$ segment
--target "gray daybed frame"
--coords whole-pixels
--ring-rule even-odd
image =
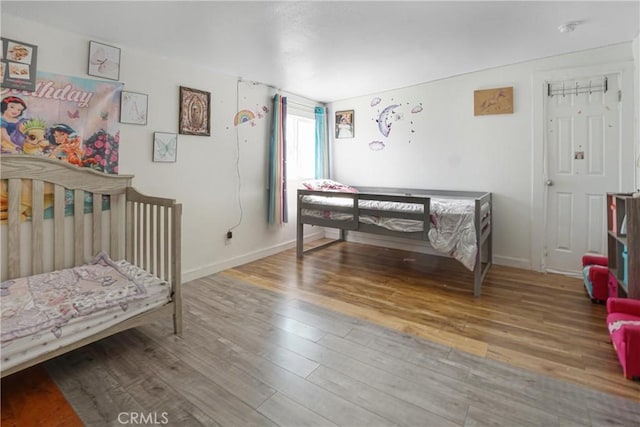
[[[452,191],[371,187],[357,187],[357,193],[297,189],[297,256],[302,258],[305,253],[316,250],[341,241],[346,241],[346,231],[356,231],[411,239],[429,242],[428,233],[431,226],[430,215],[430,198],[473,199],[475,206],[475,221],[477,251],[475,267],[473,292],[475,297],[480,296],[482,283],[492,263],[492,194],[487,192]],[[362,223],[359,219],[361,215],[409,219],[423,222],[423,231],[415,232],[403,232],[390,230],[376,225]],[[338,239],[305,251],[303,229],[304,224],[340,229],[340,235]],[[423,205],[422,213],[411,213],[386,210],[375,210],[359,208],[360,201],[371,200],[419,204]],[[351,205],[337,207],[330,204],[306,203],[303,198],[310,195],[351,199]],[[351,216],[350,220],[338,220],[327,217],[319,217],[302,214],[305,209],[345,213]],[[483,212],[483,205],[487,206]]]
[[[74,166],[59,160],[27,155],[4,155],[0,160],[1,183],[8,191],[3,201],[7,223],[1,225],[2,281],[81,265],[98,253],[105,250],[113,260],[124,259],[167,282],[171,287],[171,302],[130,318],[71,344],[33,357],[24,362],[0,371],[3,377],[121,331],[163,318],[172,317],[176,336],[182,334],[181,265],[181,205],[172,199],[145,196],[131,187],[132,175],[112,175]],[[53,219],[44,219],[45,198],[44,183],[53,183]],[[65,217],[65,188],[74,191],[74,218]],[[85,192],[93,193],[93,213],[85,213]],[[23,180],[32,180],[26,184],[33,194],[31,200],[22,199]],[[25,205],[31,205],[32,221],[22,222],[21,218]],[[110,209],[103,211],[102,203],[103,195],[110,195]]]

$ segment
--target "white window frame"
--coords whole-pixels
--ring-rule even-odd
[[[315,178],[315,119],[295,114],[288,113],[287,116],[286,130],[287,134],[287,162],[286,179],[289,181],[302,181]],[[308,125],[304,127],[311,130],[306,141],[300,141],[301,124]],[[311,163],[301,166],[300,161]],[[306,157],[307,160],[301,160],[301,157]],[[304,150],[301,154],[301,149]]]

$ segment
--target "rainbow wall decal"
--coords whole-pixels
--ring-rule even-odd
[[[255,119],[255,115],[252,111],[248,110],[244,109],[246,110],[241,110],[235,115],[234,120],[234,126],[237,126]]]

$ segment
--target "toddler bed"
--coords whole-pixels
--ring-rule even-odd
[[[132,175],[110,175],[52,159],[27,155],[2,156],[0,167],[2,190],[0,199],[2,260],[0,264],[2,282],[0,286],[1,320],[1,373],[3,377],[121,331],[163,318],[172,317],[176,335],[182,332],[180,241],[181,235],[181,205],[172,199],[145,196],[131,187]]]
[[[363,187],[354,188],[329,180],[317,180],[304,183],[306,189],[299,189],[297,195],[297,257],[304,256],[303,227],[307,224],[340,229],[340,239],[310,250],[315,250],[338,241],[344,241],[348,230],[426,241],[437,251],[454,257],[474,273],[474,296],[480,296],[482,282],[492,263],[492,220],[492,193],[457,191]]]

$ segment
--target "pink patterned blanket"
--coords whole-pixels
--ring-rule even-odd
[[[72,318],[88,315],[92,313],[119,305],[124,312],[128,309],[128,302],[144,298],[146,294],[145,287],[126,274],[106,254],[101,253],[86,265],[7,281],[0,283],[1,331],[1,342],[5,342],[49,329],[58,339],[61,333],[60,328]]]

